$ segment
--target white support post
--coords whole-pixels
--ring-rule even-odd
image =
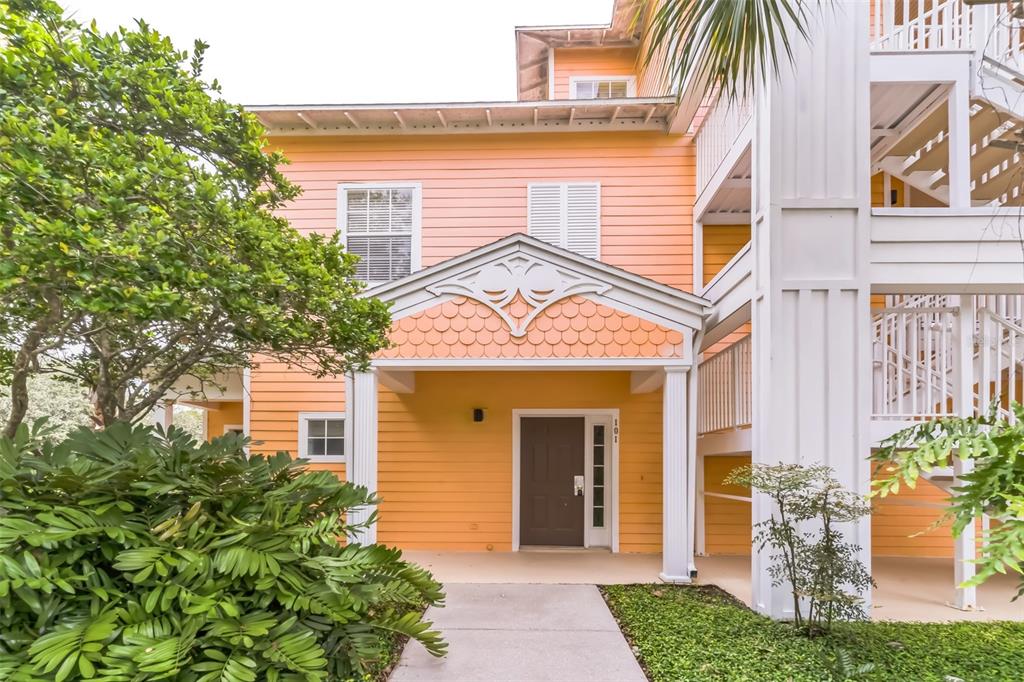
[[[703,270],[704,248],[704,228],[703,221],[699,219],[694,221],[693,228],[693,242],[692,246],[693,250],[693,292],[699,296],[703,290],[704,286],[703,278],[704,276]]]
[[[974,400],[976,380],[974,373],[974,344],[976,309],[973,295],[961,295],[957,304],[958,313],[954,339],[956,359],[954,389],[955,413],[963,418],[975,415]],[[975,525],[973,521],[954,541],[954,565],[955,599],[953,606],[961,610],[973,610],[977,608],[976,587],[960,587],[963,582],[973,577],[975,573],[976,545]],[[958,454],[954,454],[954,487],[961,484],[960,477],[973,470],[973,462],[960,460]],[[982,375],[982,382],[988,378]]]
[[[949,207],[954,208],[965,208],[971,206],[970,137],[970,103],[969,84],[966,75],[953,83],[948,98],[949,141],[947,146],[948,155]]]
[[[870,64],[867,3],[839,3],[809,10],[819,13],[808,22],[809,39],[795,43],[793,65],[758,87],[753,137],[752,255],[755,290],[752,302],[752,460],[753,464],[826,464],[844,488],[866,495],[870,487],[871,345],[869,254],[871,218],[870,183]],[[752,559],[752,605],[758,612],[782,619],[793,617],[790,586],[774,586],[770,573],[771,550],[754,548]],[[860,547],[858,558],[870,569],[871,551],[870,519],[843,525],[844,538]],[[764,522],[776,510],[764,494],[752,495],[752,522]],[[870,610],[870,589],[860,595]]]
[[[663,516],[663,564],[660,578],[666,582],[679,583],[689,583],[692,548],[690,541],[688,523],[688,459],[687,368],[667,368],[663,390],[663,490],[662,496]]]
[[[156,405],[155,412],[155,422],[161,426],[165,431],[173,425],[174,421],[174,403],[170,401],[164,401]]]
[[[378,388],[376,370],[354,373],[346,387],[351,386],[351,391],[345,396],[348,419],[351,423],[351,455],[349,459],[346,474],[349,481],[357,485],[365,486],[372,492],[376,492],[378,485],[377,475],[378,415]],[[356,540],[362,544],[371,544],[376,542],[376,521],[359,533]],[[371,508],[360,508],[349,512],[350,520],[355,523],[365,522],[375,510]]]
[[[696,462],[696,480],[694,485],[696,492],[695,537],[695,554],[698,556],[704,556],[706,552],[705,509],[705,491],[704,484],[705,476],[704,472],[705,460],[704,456],[695,456]]]

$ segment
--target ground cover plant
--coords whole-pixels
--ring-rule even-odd
[[[332,472],[310,470],[284,452],[271,457],[245,455],[243,438],[231,434],[201,445],[176,428],[165,434],[150,427],[118,423],[103,431],[79,430],[56,446],[23,424],[15,439],[0,440],[0,680],[63,680],[67,679],[233,681],[366,679],[391,662],[398,637],[413,637],[437,655],[446,647],[421,616],[424,606],[442,601],[440,587],[424,569],[403,561],[399,551],[379,545],[340,544],[357,529],[343,521],[345,511],[376,502],[367,489],[340,482]]]
[[[673,682],[717,680],[776,680],[820,682],[824,680],[888,680],[990,682],[1020,680],[1024,665],[1024,622],[899,623],[881,622],[837,623],[829,635],[810,639],[788,624],[762,617],[716,587],[649,585],[620,585],[604,587],[604,596],[652,682]]]

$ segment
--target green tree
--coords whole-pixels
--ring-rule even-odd
[[[286,159],[265,149],[264,130],[255,117],[219,97],[219,85],[202,80],[204,45],[198,41],[192,53],[180,51],[144,23],[108,34],[65,18],[60,7],[48,0],[0,1],[0,349],[0,376],[8,373],[11,405],[5,431],[12,436],[28,411],[28,377],[38,373],[61,375],[90,389],[100,424],[142,419],[183,374],[209,381],[225,368],[245,366],[256,353],[285,361],[321,377],[364,365],[385,343],[389,315],[384,304],[361,296],[362,286],[354,277],[354,258],[345,253],[335,236],[301,235],[274,213],[299,193],[277,169]]]
[[[965,585],[978,585],[996,574],[1016,573],[1020,576],[1017,598],[1024,594],[1024,407],[1015,403],[1010,406],[1011,414],[1000,412],[996,403],[987,415],[967,418],[951,417],[925,422],[894,434],[872,455],[884,475],[875,479],[873,495],[882,497],[899,492],[902,485],[914,488],[922,475],[935,469],[948,467],[957,459],[969,465],[970,471],[962,475],[942,520],[952,519],[952,532],[957,538],[982,515],[988,515],[994,522],[985,537],[984,550],[978,558],[976,575]]]
[[[820,0],[647,0],[640,3],[638,12],[651,11],[646,38],[648,49],[644,58],[648,64],[661,59],[665,75],[681,95],[686,88],[697,87],[710,92],[719,91],[731,99],[751,92],[756,79],[764,80],[778,72],[782,55],[792,61],[792,42],[795,36],[807,36],[808,5],[822,4]]]

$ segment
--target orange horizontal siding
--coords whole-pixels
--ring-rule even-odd
[[[703,284],[708,284],[723,268],[751,239],[750,225],[715,225],[703,227]]]
[[[705,551],[708,555],[749,555],[751,551],[752,534],[751,521],[751,504],[741,501],[710,497],[705,497],[704,508]],[[713,492],[741,496],[750,496],[750,490],[734,485],[725,485],[722,481],[736,468],[750,463],[750,456],[707,456],[703,458],[704,468],[704,492]]]
[[[620,543],[623,552],[657,552],[661,545],[661,394],[631,394],[627,372],[422,372],[418,374],[415,393],[398,395],[381,389],[379,412],[379,492],[382,500],[378,533],[381,541],[407,548],[510,551],[512,536],[512,410],[534,408],[620,408]],[[485,421],[478,423],[471,421],[474,407],[486,409]]]
[[[554,51],[553,85],[554,99],[567,99],[571,96],[570,79],[574,77],[613,76],[626,76],[637,77],[638,53],[636,48],[561,48]]]
[[[333,232],[337,221],[337,184],[346,182],[413,181],[422,185],[422,265],[429,266],[527,228],[527,186],[530,182],[588,180],[601,182],[601,260],[681,289],[692,289],[692,207],[694,200],[695,159],[692,138],[655,132],[619,132],[611,133],[571,133],[357,137],[284,137],[271,140],[292,162],[281,170],[304,191],[280,212],[300,231]]]

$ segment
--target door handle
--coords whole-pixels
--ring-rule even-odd
[[[584,494],[584,490],[585,484],[583,475],[574,475],[574,496],[581,496]]]

